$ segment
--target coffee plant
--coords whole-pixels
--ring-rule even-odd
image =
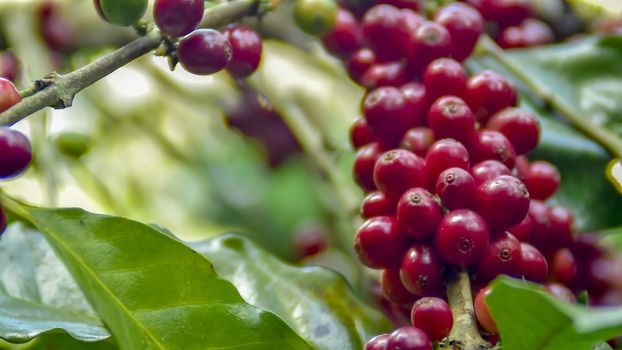
[[[388,350],[622,350],[622,8],[617,0],[92,0],[4,0],[0,2],[0,274],[0,349],[257,349]]]

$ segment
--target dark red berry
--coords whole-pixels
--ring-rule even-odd
[[[53,50],[61,52],[67,52],[72,50],[74,45],[74,32],[72,27],[64,17],[58,13],[58,8],[57,3],[50,1],[46,1],[40,9],[40,33],[45,43]]]
[[[559,186],[561,179],[561,177],[557,167],[550,163],[545,161],[534,161],[529,166],[524,176],[524,181],[532,198],[540,200],[545,200],[554,194]]]
[[[6,127],[0,127],[0,178],[4,179],[14,177],[24,172],[29,165],[32,159],[32,152],[30,144],[27,138],[21,133]]]
[[[511,175],[510,169],[502,163],[498,161],[494,160],[487,160],[478,163],[473,166],[471,170],[471,173],[474,179],[476,186],[478,186],[482,183],[488,180],[493,179],[499,176],[504,175]]]
[[[437,227],[443,215],[442,209],[431,193],[422,188],[412,188],[403,194],[397,205],[397,219],[401,229],[412,238],[417,239],[425,239],[434,236]]]
[[[517,25],[530,16],[530,6],[528,0],[481,0],[481,12],[487,20],[497,22],[499,26],[504,27]]]
[[[531,200],[528,215],[531,219],[532,225],[532,231],[529,243],[539,246],[547,246],[551,238],[550,235],[549,207],[541,201],[535,200]]]
[[[575,277],[577,273],[577,265],[574,256],[570,250],[566,248],[563,248],[556,251],[552,256],[550,260],[551,264],[550,273],[553,278],[557,281],[561,283],[566,285],[570,284]]]
[[[350,129],[350,142],[354,149],[358,149],[366,145],[376,141],[376,139],[364,118],[358,118],[353,124]]]
[[[410,36],[410,46],[408,52],[408,59],[409,69],[413,72],[421,74],[431,62],[438,58],[450,56],[452,43],[450,35],[446,28],[434,22],[426,21],[419,25],[416,29]]]
[[[524,219],[517,225],[508,229],[507,231],[516,237],[519,241],[524,242],[529,242],[532,234],[533,230],[532,220],[530,215],[526,215]]]
[[[484,130],[476,133],[476,137],[472,138],[469,148],[473,162],[478,162],[486,160],[497,160],[503,163],[508,169],[512,169],[515,165],[516,155],[514,148],[508,139],[502,134],[496,131],[490,131]]]
[[[475,314],[478,321],[481,326],[487,331],[494,334],[498,333],[498,330],[494,320],[493,319],[485,299],[492,292],[492,288],[489,285],[478,292],[475,299],[474,306]]]
[[[406,150],[397,149],[384,153],[378,160],[374,168],[374,182],[377,188],[386,195],[389,200],[396,201],[409,189],[415,187],[426,187],[427,181],[425,169],[425,163],[423,159]]]
[[[427,119],[429,127],[433,130],[435,139],[452,138],[466,145],[473,138],[476,132],[475,125],[475,118],[470,108],[461,98],[454,96],[443,96],[435,101],[430,108]]]
[[[372,191],[376,189],[374,182],[374,169],[376,162],[384,152],[380,145],[376,142],[374,142],[361,147],[356,153],[353,166],[353,176],[357,184],[366,192]]]
[[[544,287],[546,291],[557,299],[572,304],[576,303],[576,298],[572,291],[565,286],[561,284],[557,283],[545,283]]]
[[[401,258],[408,246],[408,242],[405,236],[401,233],[396,220],[394,217],[385,216],[371,218],[360,227],[355,238],[354,248],[360,261],[365,265],[371,268],[397,268],[400,264]]]
[[[387,270],[382,271],[380,283],[383,291],[384,296],[393,303],[401,304],[405,304],[412,303],[417,297],[406,289],[402,283],[400,277],[400,273],[399,269],[391,269]]]
[[[345,56],[358,49],[361,45],[363,39],[361,30],[354,15],[351,12],[344,8],[340,7],[337,13],[337,18],[335,24],[330,32],[326,34],[322,37],[322,41],[327,50],[331,53],[337,56]]]
[[[0,78],[4,78],[11,81],[15,81],[18,76],[20,68],[20,64],[18,60],[13,51],[5,51],[0,54]]]
[[[451,211],[444,216],[439,225],[435,239],[435,247],[439,254],[443,259],[451,264],[461,266],[465,266],[475,262],[482,258],[484,253],[488,247],[489,241],[489,232],[487,224],[481,216],[471,210],[465,209]]]
[[[466,148],[459,142],[452,139],[443,139],[435,142],[429,149],[426,155],[425,161],[427,174],[430,182],[431,187],[434,187],[441,172],[449,168],[457,167],[467,170],[469,169],[469,154]]]
[[[177,53],[180,64],[189,72],[200,75],[206,75],[215,73],[225,68],[229,64],[232,54],[232,48],[230,42],[220,32],[210,29],[201,29],[192,33],[180,40]]]
[[[422,84],[411,82],[400,87],[406,101],[408,112],[411,114],[413,126],[424,126],[426,122],[428,109],[428,99],[425,87]]]
[[[433,20],[446,28],[450,35],[452,44],[451,51],[451,56],[458,61],[463,61],[470,56],[477,42],[479,37],[484,31],[484,20],[479,12],[474,8],[467,4],[456,2],[441,7],[436,13]]]
[[[230,42],[232,51],[231,56],[231,60],[227,68],[230,74],[235,78],[239,79],[247,77],[256,71],[260,63],[262,52],[262,41],[260,35],[252,29],[241,25],[236,25],[226,28],[223,34]]]
[[[14,86],[12,82],[4,78],[0,78],[0,113],[5,111],[21,101],[21,97],[15,86]]]
[[[389,60],[398,60],[405,54],[405,44],[409,37],[407,29],[404,24],[404,19],[401,10],[390,5],[380,4],[372,7],[366,12],[361,24],[364,35],[377,56],[384,61]]]
[[[520,241],[511,234],[506,232],[501,232],[492,239],[489,246],[482,259],[478,262],[477,271],[480,276],[487,280],[491,280],[500,274],[512,274],[516,268],[521,259],[521,254]]]
[[[517,102],[517,95],[514,86],[504,77],[492,71],[486,70],[471,76],[467,84],[467,96],[466,101],[481,124],[485,125],[489,117],[498,112],[506,108],[515,106]]]
[[[204,9],[204,2],[201,0],[156,0],[154,4],[154,20],[156,24],[164,34],[174,37],[180,37],[190,33],[197,28],[202,18]]]
[[[375,54],[371,49],[367,48],[361,48],[353,53],[350,57],[347,62],[347,68],[348,74],[352,80],[356,82],[360,82],[363,75],[367,70],[377,62]]]
[[[413,326],[422,330],[429,336],[432,341],[439,341],[448,336],[453,326],[453,315],[450,307],[445,300],[435,297],[426,297],[417,301],[412,308],[411,317],[411,322]]]
[[[409,77],[407,75],[404,63],[400,61],[390,61],[392,62],[377,63],[371,66],[362,76],[360,80],[360,84],[368,89],[385,86],[399,86],[407,82]]]
[[[376,336],[368,341],[365,346],[363,350],[386,350],[387,343],[389,338],[389,334],[382,334],[377,336]]]
[[[474,200],[474,209],[485,219],[489,226],[495,233],[518,225],[524,218],[528,212],[530,204],[529,194],[523,183],[514,176],[503,175],[496,178],[488,180],[479,185],[475,191]]]
[[[528,243],[522,242],[521,245],[521,259],[514,272],[515,275],[519,277],[533,282],[540,283],[544,281],[548,272],[548,265],[546,259],[538,249]]]
[[[513,26],[504,29],[499,35],[496,41],[499,46],[503,48],[522,48],[527,46],[523,31],[520,26]]]
[[[451,95],[461,98],[465,97],[468,76],[460,63],[450,58],[438,58],[430,63],[425,70],[423,77],[423,81],[429,98],[432,102],[443,96]]]
[[[472,204],[472,199],[475,189],[475,181],[468,171],[456,167],[444,170],[439,176],[435,186],[436,192],[441,199],[444,206],[449,210],[464,209],[470,208]]]
[[[513,146],[518,155],[525,154],[533,149],[537,146],[539,140],[540,128],[537,118],[534,114],[528,111],[511,107],[503,110],[492,116],[487,125],[487,129],[498,131],[505,135]]]
[[[419,11],[420,9],[420,5],[418,0],[379,0],[378,3],[391,5],[402,9],[409,9],[413,11]]]
[[[600,246],[600,242],[601,236],[597,234],[589,233],[582,233],[577,236],[574,241],[571,247],[571,250],[575,257],[578,261],[582,261],[593,260],[605,256],[605,250]]]
[[[433,348],[430,339],[427,334],[418,328],[410,327],[402,327],[392,332],[388,340],[386,350],[432,350]]]
[[[426,154],[431,145],[434,143],[434,136],[432,130],[426,127],[416,127],[408,130],[403,139],[400,145],[400,147],[409,151],[421,157],[425,157]]]
[[[574,220],[574,216],[570,210],[564,207],[554,205],[549,208],[548,215],[549,220],[551,235],[555,243],[553,246],[557,248],[569,247],[573,240],[572,231],[573,233]]]
[[[413,115],[409,111],[408,105],[403,93],[398,88],[392,87],[381,87],[373,90],[367,94],[363,101],[362,109],[368,125],[374,133],[382,142],[386,147],[393,147],[398,145],[406,131],[410,128],[416,126]]]
[[[528,158],[524,155],[519,155],[521,156],[517,156],[515,163],[515,167],[512,172],[513,175],[518,178],[522,181],[524,181],[525,177],[525,175],[528,171],[529,167],[529,162]]]
[[[369,193],[363,201],[361,209],[361,216],[366,219],[379,216],[387,216],[394,215],[396,210],[395,204],[390,202],[387,198],[382,192],[377,191]]]
[[[400,274],[403,285],[412,293],[421,297],[438,295],[441,291],[443,286],[442,283],[443,279],[442,274],[443,267],[443,262],[431,246],[424,244],[415,244],[409,249],[403,257],[401,264]]]
[[[315,255],[325,250],[328,245],[328,239],[326,230],[322,227],[315,225],[310,226],[306,225],[295,232],[294,239],[294,247],[296,254],[296,258],[301,259]]]

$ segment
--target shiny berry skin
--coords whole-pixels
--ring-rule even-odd
[[[154,4],[154,20],[159,29],[165,34],[174,37],[180,37],[188,34],[196,29],[202,18],[204,9],[204,2],[201,0],[156,0]]]
[[[561,177],[557,167],[550,163],[545,161],[535,161],[530,163],[524,175],[524,181],[532,198],[540,200],[545,200],[552,196],[560,185]]]
[[[573,240],[573,235],[572,235],[574,223],[574,216],[570,210],[564,207],[554,205],[549,208],[548,214],[549,230],[552,238],[555,243],[551,246],[554,248],[558,248],[569,247]],[[545,249],[547,254],[550,250]]]
[[[367,48],[361,48],[353,53],[348,60],[346,66],[348,74],[352,80],[359,83],[363,75],[367,70],[377,62],[376,55],[371,49]]]
[[[485,125],[490,116],[508,107],[514,107],[517,103],[517,94],[515,88],[506,78],[495,72],[487,70],[471,76],[467,83],[467,94],[466,101],[481,124]]]
[[[413,82],[401,85],[400,90],[403,94],[406,101],[407,109],[412,118],[413,126],[424,126],[426,122],[428,109],[428,104],[429,100],[424,85]]]
[[[450,58],[438,58],[430,63],[425,70],[423,76],[423,81],[429,98],[432,102],[443,96],[449,95],[456,96],[461,98],[465,98],[466,87],[468,76],[460,63]]]
[[[189,72],[199,75],[206,75],[215,73],[225,68],[229,64],[232,54],[232,48],[230,42],[220,32],[210,29],[201,29],[192,33],[180,40],[177,54],[180,64]]]
[[[122,26],[129,26],[140,20],[146,11],[148,4],[148,0],[94,0],[96,8],[101,17],[107,21]]]
[[[360,227],[355,238],[354,247],[358,257],[363,264],[371,268],[397,268],[400,264],[401,258],[408,245],[408,241],[399,229],[397,221],[394,217],[384,216],[382,217],[375,217],[368,220]]]
[[[350,142],[354,149],[358,149],[362,147],[375,141],[376,139],[364,118],[358,118],[353,124],[350,129]]]
[[[522,242],[521,245],[521,259],[514,272],[516,276],[533,282],[540,283],[544,281],[548,272],[548,265],[546,259],[538,249],[528,243]]]
[[[401,229],[410,237],[414,239],[425,239],[434,236],[437,227],[443,215],[441,207],[430,192],[422,188],[411,188],[402,195],[397,206],[397,219]]]
[[[496,131],[489,131],[486,130],[477,132],[475,137],[471,141],[469,145],[469,150],[471,154],[473,162],[478,162],[486,160],[497,160],[503,163],[508,169],[512,169],[515,165],[516,155],[514,148],[508,139],[502,134]]]
[[[21,101],[21,97],[15,86],[14,86],[12,82],[4,78],[0,78],[0,113],[5,111]]]
[[[478,275],[487,280],[491,280],[500,274],[505,274],[509,275],[514,272],[521,259],[521,254],[520,241],[511,234],[506,232],[502,232],[492,238],[488,248],[483,257],[478,263],[477,269]]]
[[[435,139],[452,138],[466,145],[473,138],[476,133],[475,124],[475,118],[470,108],[461,98],[454,96],[443,96],[435,101],[430,108],[427,119],[429,127],[433,130]]]
[[[488,180],[479,185],[475,191],[474,198],[474,208],[486,221],[491,229],[495,232],[501,231],[518,225],[528,213],[530,202],[529,194],[523,183],[514,176],[503,175],[496,178]]]
[[[489,285],[478,292],[475,299],[474,306],[475,314],[478,321],[481,326],[487,331],[494,334],[498,333],[497,327],[491,315],[487,304],[485,298],[492,292],[492,288]]]
[[[372,192],[366,196],[362,203],[361,210],[361,216],[366,219],[379,216],[387,216],[394,215],[396,210],[395,204],[389,201],[385,195],[382,192],[376,191]]]
[[[406,190],[415,187],[425,187],[427,183],[425,168],[425,163],[423,159],[406,150],[396,149],[384,153],[377,161],[374,168],[374,182],[379,190],[386,195],[389,200],[393,201],[397,201]]]
[[[519,241],[524,242],[529,242],[533,231],[533,227],[532,220],[530,215],[526,215],[524,219],[517,225],[506,230],[516,237]]]
[[[501,27],[505,27],[517,25],[530,16],[530,5],[528,0],[481,0],[481,12],[487,20],[497,22]]]
[[[503,110],[493,115],[487,124],[486,129],[502,132],[513,146],[517,155],[525,154],[535,148],[539,142],[540,128],[539,123],[536,116],[532,113],[528,111],[511,107]]]
[[[356,153],[353,166],[353,176],[357,184],[366,192],[373,191],[377,188],[374,183],[374,169],[376,162],[384,152],[380,145],[374,142],[361,147]]]
[[[400,147],[409,151],[421,157],[425,157],[426,154],[431,145],[434,143],[434,136],[432,130],[426,127],[416,127],[408,130],[401,142]]]
[[[466,148],[462,144],[455,140],[451,139],[443,139],[437,141],[429,148],[425,158],[426,170],[431,186],[435,186],[437,180],[441,172],[446,169],[456,167],[468,170],[469,168],[469,154]]]
[[[402,327],[392,332],[388,340],[386,350],[432,350],[433,348],[428,335],[420,329],[412,327]]]
[[[419,25],[416,29],[410,36],[410,46],[408,52],[408,61],[411,71],[419,74],[423,73],[427,66],[436,59],[449,56],[451,52],[451,38],[449,32],[442,26],[434,22],[426,21]]]
[[[448,336],[453,326],[453,315],[449,305],[445,300],[435,297],[426,297],[415,302],[411,312],[411,322],[413,326],[422,330],[429,336],[432,341],[439,341]]]
[[[416,295],[421,297],[438,295],[442,290],[443,286],[442,284],[443,278],[442,273],[444,265],[442,260],[437,254],[432,247],[426,244],[414,244],[404,255],[401,263],[400,274],[402,283],[407,290]]]
[[[252,29],[241,25],[236,25],[228,27],[224,30],[223,34],[230,42],[232,50],[231,60],[227,67],[227,71],[235,78],[239,79],[244,78],[254,73],[260,64],[262,52],[262,41],[260,35]]]
[[[484,20],[481,15],[476,9],[469,5],[464,3],[456,2],[441,7],[434,15],[434,21],[445,27],[450,35],[452,44],[451,51],[451,57],[458,61],[463,61],[470,56],[477,42],[479,37],[484,31]]]
[[[551,240],[552,240],[550,226],[551,226],[549,218],[549,207],[541,201],[535,200],[531,200],[528,212],[528,216],[531,218],[532,226],[532,231],[531,236],[528,242],[536,246],[541,247],[550,248]]]
[[[338,8],[336,1],[330,0],[302,0],[294,2],[294,21],[300,30],[308,34],[314,36],[319,36],[328,33],[334,26],[337,20]]]
[[[471,210],[465,209],[460,209],[446,213],[440,223],[435,238],[435,247],[439,254],[443,259],[451,264],[459,266],[465,266],[476,262],[481,259],[489,244],[489,232],[487,224],[481,216]]]
[[[368,341],[365,346],[363,350],[386,350],[386,346],[388,341],[389,335],[390,334],[383,334],[376,336]]]
[[[474,165],[471,169],[471,173],[477,186],[486,181],[497,177],[503,175],[512,175],[510,169],[502,163],[498,161],[494,160],[485,160]]]
[[[364,35],[376,55],[384,61],[389,60],[399,60],[405,53],[405,44],[408,40],[409,33],[404,23],[404,17],[400,9],[387,4],[380,4],[372,7],[366,12],[361,24]]]
[[[384,86],[399,86],[407,82],[409,77],[408,76],[404,63],[400,61],[393,61],[391,62],[377,63],[371,66],[362,76],[360,80],[360,84],[368,89]]]
[[[443,206],[450,210],[463,209],[471,208],[472,203],[472,199],[475,189],[475,181],[468,171],[456,167],[444,170],[439,176],[435,186],[436,192],[442,200]]]
[[[21,133],[6,127],[0,127],[0,178],[5,179],[14,177],[24,172],[29,165],[32,159],[32,152],[30,144],[27,138]]]
[[[417,297],[406,289],[401,282],[399,269],[391,269],[387,270],[383,270],[381,276],[380,282],[384,295],[387,299],[393,303],[401,304],[405,304],[412,303]]]
[[[576,303],[576,298],[572,291],[565,286],[561,284],[557,283],[545,283],[544,287],[546,291],[557,299],[561,301],[573,304]]]
[[[575,277],[577,273],[577,264],[573,254],[568,248],[563,248],[556,251],[549,260],[551,264],[550,269],[550,275],[557,281],[561,283],[566,285],[570,284]]]
[[[394,87],[380,87],[373,90],[367,94],[363,101],[362,109],[368,125],[374,133],[382,142],[386,147],[393,147],[398,145],[406,131],[410,128],[414,126],[414,116],[408,111],[408,105],[403,93],[398,89]]]
[[[19,61],[15,55],[13,51],[5,51],[0,54],[0,78],[4,78],[11,81],[15,81],[19,73],[20,65]]]
[[[339,56],[345,56],[355,51],[361,46],[363,38],[361,29],[358,25],[357,20],[351,12],[344,8],[339,8],[337,14],[337,18],[334,26],[331,31],[325,34],[322,38],[322,42],[327,50],[334,55]]]

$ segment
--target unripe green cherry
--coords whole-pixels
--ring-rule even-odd
[[[338,8],[336,2],[333,0],[297,0],[294,6],[294,21],[301,30],[310,35],[319,36],[328,32],[332,29],[336,21]]]
[[[142,18],[146,11],[148,3],[148,0],[94,0],[96,8],[100,15],[108,22],[122,26],[129,26],[136,23]]]
[[[81,133],[73,132],[67,132],[59,135],[54,139],[54,142],[57,146],[60,152],[69,157],[78,158],[85,154],[90,149],[91,140],[88,136]]]

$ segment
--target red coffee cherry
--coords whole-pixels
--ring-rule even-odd
[[[376,55],[371,49],[367,48],[361,48],[353,53],[348,60],[346,66],[348,74],[353,81],[360,83],[362,77],[365,72],[372,66],[377,63]]]
[[[358,118],[353,124],[350,129],[350,142],[354,149],[358,149],[366,145],[376,141],[376,139],[364,118]]]
[[[406,101],[406,107],[412,118],[413,126],[425,126],[428,110],[428,100],[426,89],[422,84],[411,82],[400,87],[400,90],[403,94]]]
[[[260,63],[262,52],[262,41],[260,35],[252,29],[241,25],[234,25],[225,29],[223,33],[225,37],[229,40],[232,49],[231,60],[227,67],[228,72],[236,79],[246,78],[256,71]]]
[[[471,170],[471,173],[477,186],[486,181],[497,177],[503,175],[512,175],[510,169],[502,163],[498,161],[494,160],[485,160],[474,165]]]
[[[323,227],[315,225],[306,225],[296,230],[294,236],[294,240],[293,244],[296,258],[300,260],[317,254],[325,250],[328,245],[328,234]]]
[[[203,16],[204,4],[203,0],[156,0],[154,4],[154,20],[159,29],[165,34],[174,37],[180,37],[188,34],[197,28]]]
[[[520,241],[511,234],[506,232],[501,232],[492,239],[488,248],[484,254],[483,258],[478,262],[477,271],[480,276],[487,280],[491,280],[500,274],[505,274],[509,275],[513,273],[521,260],[521,254]]]
[[[467,94],[466,101],[481,124],[485,125],[489,117],[498,112],[508,107],[516,106],[517,100],[517,95],[514,86],[504,77],[492,71],[486,70],[471,76],[467,83]]]
[[[452,139],[441,139],[443,140],[436,141],[429,149],[426,155],[425,162],[427,173],[431,186],[435,186],[437,180],[441,172],[446,169],[455,167],[467,170],[469,169],[469,154],[466,148],[460,143]]]
[[[363,350],[386,350],[386,348],[390,334],[382,334],[377,336],[376,336],[368,341],[365,346]]]
[[[497,22],[500,27],[516,26],[531,15],[529,0],[482,0],[480,9],[483,15],[487,20]]]
[[[467,80],[468,76],[461,64],[453,59],[447,58],[438,58],[430,63],[425,70],[423,76],[423,80],[429,99],[433,101],[443,96],[449,95],[458,97],[462,99],[465,98]]]
[[[408,130],[401,142],[400,147],[409,151],[421,157],[425,157],[427,152],[430,147],[434,142],[434,136],[432,130],[426,127],[416,127]]]
[[[451,56],[458,61],[463,61],[470,56],[477,42],[479,37],[484,31],[484,20],[481,15],[476,9],[469,5],[464,3],[456,2],[444,6],[439,9],[434,16],[434,21],[445,27],[450,35],[452,44],[451,51]]]
[[[537,146],[539,140],[540,128],[539,123],[536,116],[531,112],[511,107],[503,110],[492,116],[487,125],[487,129],[501,132],[510,142],[518,155],[525,154],[533,149]]]
[[[397,268],[400,264],[401,258],[405,251],[408,245],[407,239],[400,231],[395,217],[384,216],[382,217],[375,217],[365,222],[359,229],[355,238],[354,248],[360,261],[365,265],[371,268]]]
[[[422,330],[429,336],[432,341],[439,341],[448,336],[453,326],[453,315],[449,305],[445,300],[435,297],[426,297],[418,300],[414,305],[411,312],[411,321],[413,326]]]
[[[363,201],[361,209],[361,216],[366,219],[379,216],[389,216],[394,215],[396,211],[395,204],[390,202],[386,196],[382,192],[376,191],[367,195]]]
[[[490,311],[486,302],[485,299],[492,291],[491,286],[487,286],[478,292],[475,299],[474,306],[475,314],[478,321],[481,326],[487,331],[494,334],[498,333],[497,327],[490,313]]]
[[[404,16],[401,10],[390,5],[380,4],[372,7],[366,12],[361,24],[364,35],[376,55],[384,61],[391,60],[399,60],[405,53],[405,44],[408,40],[409,34],[404,21]]]
[[[232,54],[232,48],[230,42],[220,32],[210,29],[201,29],[194,32],[180,40],[177,53],[180,64],[189,72],[200,75],[206,75],[215,73],[225,68],[229,64]]]
[[[25,171],[29,165],[32,159],[32,152],[30,144],[27,138],[21,133],[6,127],[0,127],[0,154],[3,154],[0,158],[0,179],[5,179],[14,177],[19,175]]]
[[[417,239],[425,239],[434,236],[438,225],[443,215],[442,209],[431,193],[422,188],[412,188],[403,194],[397,205],[397,219],[401,229],[412,238]]]
[[[441,257],[446,261],[453,265],[464,266],[474,263],[481,259],[489,244],[489,233],[487,224],[481,216],[471,210],[465,209],[461,209],[447,213],[440,222],[435,239],[435,247]]]
[[[524,242],[529,242],[533,231],[533,227],[532,220],[530,215],[526,215],[524,219],[517,225],[508,229],[507,231],[516,237],[519,241]]]
[[[508,169],[512,169],[515,165],[516,155],[514,148],[508,139],[501,133],[494,131],[487,131],[486,130],[477,132],[475,137],[471,141],[469,148],[473,163],[488,160],[497,160],[503,163]]]
[[[0,54],[0,78],[4,78],[11,81],[15,81],[18,76],[20,68],[20,64],[18,60],[13,51],[5,51]]]
[[[39,14],[40,24],[39,30],[44,41],[48,47],[55,51],[64,52],[68,52],[72,50],[74,46],[74,34],[73,29],[67,20],[63,16],[59,14],[57,3],[50,1],[46,1],[39,9]]]
[[[407,56],[410,70],[420,75],[431,62],[438,58],[450,56],[452,43],[450,35],[446,28],[434,22],[426,21],[416,28],[414,32],[410,34],[410,44]]]
[[[529,166],[524,176],[524,181],[532,198],[540,200],[546,200],[555,193],[561,181],[561,177],[557,167],[550,163],[545,161],[534,161]]]
[[[377,188],[374,183],[374,169],[376,162],[384,152],[381,146],[377,142],[373,142],[362,147],[356,153],[353,166],[353,176],[356,183],[366,192],[373,191]]]
[[[386,270],[386,269],[382,271],[380,283],[383,291],[384,296],[393,303],[401,304],[403,305],[411,303],[417,298],[414,294],[410,293],[403,285],[400,278],[400,273],[399,269],[392,269]]]
[[[361,30],[354,15],[349,11],[341,6],[337,13],[337,18],[334,26],[331,31],[322,37],[322,41],[327,50],[334,55],[339,56],[345,56],[355,51],[361,46],[363,39]]]
[[[525,47],[529,47],[549,44],[554,42],[555,38],[554,33],[551,27],[547,24],[537,19],[533,18],[528,18],[521,23],[522,31],[524,42]]]
[[[412,293],[421,297],[438,295],[442,290],[442,286],[443,278],[442,274],[443,268],[443,262],[431,246],[424,244],[414,244],[406,253],[403,257],[401,264],[400,274],[403,285]]]
[[[401,350],[433,350],[432,344],[427,334],[418,328],[410,327],[402,327],[392,332],[388,340],[386,349]]]
[[[471,110],[468,106],[461,98],[454,96],[443,96],[435,101],[430,108],[427,119],[429,127],[433,130],[435,139],[452,138],[466,145],[476,135],[475,122],[475,118]]]
[[[491,229],[495,232],[502,231],[515,226],[522,222],[528,212],[530,204],[529,194],[523,183],[514,176],[503,175],[496,178],[485,181],[475,190],[474,201],[474,208],[486,221]]]
[[[569,247],[573,240],[573,235],[572,235],[574,223],[574,216],[570,210],[564,207],[554,205],[549,208],[548,216],[550,236],[552,237],[554,244],[550,245],[554,248],[552,249],[559,248]],[[550,251],[545,249],[546,254]]]
[[[404,192],[409,189],[415,187],[426,187],[427,181],[425,169],[425,163],[423,159],[406,150],[396,149],[385,153],[377,161],[374,168],[374,182],[377,188],[386,195],[389,200],[397,202]]]
[[[521,245],[521,259],[514,272],[515,275],[519,277],[533,282],[540,283],[544,281],[548,272],[548,265],[546,260],[540,251],[536,248],[528,243],[522,242]]]
[[[380,87],[373,90],[367,94],[363,101],[362,109],[368,125],[374,133],[382,142],[386,147],[393,147],[398,145],[406,131],[410,128],[415,126],[414,116],[410,113],[408,104],[402,92],[398,89],[394,87]]]
[[[443,171],[439,176],[435,186],[436,192],[440,197],[444,207],[450,210],[465,209],[472,207],[472,199],[475,189],[475,183],[473,178],[466,170],[459,168],[450,168]]]
[[[544,286],[545,290],[551,295],[555,297],[555,298],[564,302],[570,303],[572,304],[576,303],[576,298],[572,291],[563,285],[558,283],[546,283]]]
[[[405,66],[403,62],[399,61],[390,61],[392,62],[377,63],[371,66],[362,76],[360,80],[360,84],[368,89],[373,89],[377,87],[388,86],[399,86],[407,82],[409,78]]]
[[[555,280],[566,285],[570,284],[575,277],[577,273],[577,265],[574,256],[570,250],[566,248],[563,248],[556,251],[552,256],[550,260],[551,262],[550,274]]]
[[[5,111],[21,101],[21,97],[15,86],[14,86],[12,82],[4,78],[0,78],[0,113]]]

